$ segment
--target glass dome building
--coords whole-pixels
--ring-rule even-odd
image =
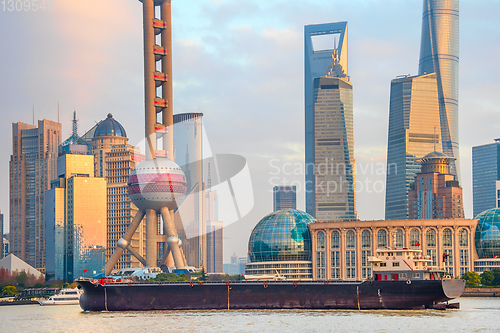
[[[310,214],[296,210],[287,209],[274,212],[262,218],[253,230],[250,237],[248,250],[251,262],[286,261],[307,261],[311,260],[311,237],[307,225],[316,221]]]
[[[311,236],[307,225],[317,221],[310,215],[301,211],[290,209],[285,209],[274,212],[262,218],[252,231],[249,241],[248,247],[248,251],[251,263],[247,264],[246,269],[246,274],[250,276],[255,275],[274,275],[277,273],[287,278],[287,280],[295,280],[312,279],[311,244]]]
[[[500,209],[490,209],[483,212],[476,216],[478,222],[475,234],[475,243],[477,252],[479,259],[496,258],[500,258]]]

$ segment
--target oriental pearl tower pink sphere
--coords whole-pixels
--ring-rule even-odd
[[[166,207],[170,210],[177,208],[177,200],[182,198],[186,192],[186,178],[181,168],[174,162],[164,157],[157,157],[151,160],[146,160],[138,164],[131,173],[129,178],[128,189],[131,200],[140,210],[145,211],[150,209],[160,213],[161,208]]]

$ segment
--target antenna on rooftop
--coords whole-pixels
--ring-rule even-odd
[[[76,109],[73,114],[72,127],[72,133],[74,137],[77,137],[78,135],[78,121],[76,115]]]

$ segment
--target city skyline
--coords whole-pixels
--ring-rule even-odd
[[[272,168],[268,165],[271,158],[278,158],[280,170],[285,163],[303,163],[303,58],[302,30],[304,25],[326,22],[348,21],[350,29],[350,74],[356,85],[354,100],[354,128],[356,159],[363,167],[385,163],[389,92],[387,83],[399,74],[417,73],[422,1],[418,0],[388,6],[388,2],[369,4],[359,1],[321,5],[313,0],[305,7],[297,3],[289,4],[284,12],[277,11],[277,5],[248,2],[211,3],[198,0],[188,5],[178,2],[173,13],[174,41],[174,113],[201,112],[205,114],[205,123],[212,147],[219,152],[237,152],[249,160],[254,183],[256,203],[254,211],[243,220],[225,229],[225,259],[235,252],[242,256],[251,229],[263,216],[272,211],[272,186],[299,180],[304,176],[280,176],[278,183],[270,184]],[[4,142],[9,142],[11,123],[19,121],[31,124],[33,103],[35,107],[35,119],[57,120],[57,103],[60,102],[63,139],[70,133],[69,121],[74,108],[79,112],[82,130],[92,127],[105,114],[112,112],[130,133],[131,144],[139,143],[142,133],[131,130],[138,121],[132,115],[142,108],[143,103],[141,51],[134,48],[141,43],[140,22],[139,2],[120,5],[112,1],[96,12],[97,2],[90,1],[84,4],[58,3],[54,14],[32,13],[23,16],[0,12],[2,31],[13,31],[1,36],[2,44],[7,46],[0,54],[6,79],[1,81],[5,102],[2,106]],[[471,146],[490,142],[499,126],[491,120],[497,109],[498,99],[494,92],[499,65],[487,60],[498,51],[499,29],[491,29],[500,5],[481,2],[470,4],[463,2],[461,8],[462,44],[472,50],[462,49],[461,58],[461,95],[461,160],[466,216],[472,217]],[[357,196],[357,209],[361,219],[383,218],[384,194],[362,191]],[[360,174],[357,180],[385,181],[385,176],[374,175]],[[8,192],[0,193],[0,207],[4,213],[8,211]],[[124,18],[132,24],[121,32],[111,28]],[[0,150],[1,160],[8,160],[10,144]],[[305,210],[302,188],[297,197],[299,209]],[[381,21],[387,22],[375,32],[368,27]],[[6,183],[9,172],[4,163],[1,172]],[[217,120],[223,117],[230,126],[220,126]],[[38,52],[37,58],[28,50],[31,44]],[[78,31],[89,21],[88,32]],[[25,83],[25,71],[30,72],[30,82]],[[31,36],[27,33],[36,26],[38,30]],[[485,50],[483,40],[488,40],[491,45]],[[70,30],[57,29],[64,24]]]

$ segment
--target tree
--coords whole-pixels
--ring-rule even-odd
[[[479,287],[479,285],[481,282],[481,278],[479,274],[475,272],[466,272],[461,278],[465,280],[466,280],[466,287]]]
[[[494,278],[492,285],[497,286],[499,286],[500,284],[500,269],[496,269],[492,271]]]
[[[161,273],[157,275],[156,278],[152,279],[153,281],[162,282],[172,282],[183,281],[187,281],[187,276],[184,274],[180,274],[182,275],[178,276],[175,274],[165,273]]]
[[[206,273],[204,267],[202,267],[201,276],[199,279],[201,281],[207,281],[207,278]]]
[[[35,284],[34,287],[35,288],[45,288],[45,284],[39,282]]]
[[[29,279],[29,277],[27,273],[23,270],[23,271],[17,273],[16,277],[15,275],[15,280],[18,285],[24,287],[26,286]]]
[[[494,275],[492,271],[484,271],[481,275],[481,284],[484,286],[492,286],[494,281],[495,276]]]
[[[17,290],[15,286],[7,286],[3,288],[2,292],[3,296],[9,297],[14,296],[17,294]]]

